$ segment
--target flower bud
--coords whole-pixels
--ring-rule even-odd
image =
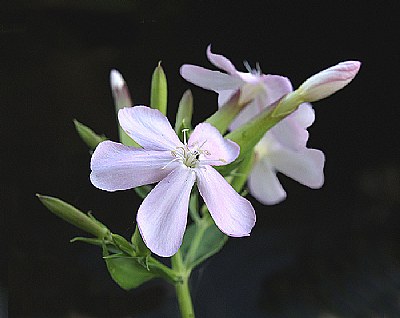
[[[123,108],[125,107],[129,107],[133,105],[130,96],[128,88],[122,76],[117,70],[113,69],[110,73],[110,81],[112,93],[114,100],[116,111],[118,114],[118,110]]]
[[[322,71],[310,77],[299,87],[298,91],[305,102],[313,102],[327,97],[346,86],[355,76],[358,72],[361,64],[359,61],[345,61]]]
[[[167,111],[167,81],[166,76],[161,65],[160,61],[158,65],[155,69],[152,76],[151,86],[151,90],[150,103],[151,108],[158,109],[162,114],[166,115]]]
[[[119,111],[125,107],[129,107],[133,106],[128,87],[121,74],[117,70],[113,69],[110,73],[110,81],[111,89],[114,101],[115,109],[117,115]],[[129,146],[140,147],[137,143],[130,138],[123,130],[118,123],[119,137],[120,141],[125,145]]]
[[[181,99],[179,103],[179,105],[176,117],[175,126],[175,132],[179,135],[182,131],[182,129],[191,129],[191,125],[193,110],[193,98],[192,94],[190,90],[186,90]]]

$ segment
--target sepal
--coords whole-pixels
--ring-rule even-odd
[[[157,109],[166,116],[167,112],[167,81],[166,76],[162,67],[161,66],[161,61],[155,69],[152,76],[151,86],[151,90],[150,103],[151,108]]]
[[[105,238],[110,237],[110,232],[108,228],[101,223],[96,220],[91,216],[86,214],[69,204],[57,198],[53,197],[36,194],[36,195],[43,205],[49,209],[53,213],[59,217],[63,219],[69,223],[101,239]]]
[[[227,131],[229,126],[242,109],[246,106],[248,102],[242,104],[239,102],[240,98],[240,92],[239,90],[234,94],[233,94],[231,98],[222,106],[210,117],[204,122],[206,122],[212,125],[219,130],[220,133],[223,134]]]
[[[152,254],[150,250],[145,244],[140,234],[140,232],[138,228],[138,226],[136,226],[134,234],[132,236],[131,241],[136,251],[136,255],[138,256],[142,256],[146,257]]]
[[[77,132],[85,144],[92,150],[94,150],[100,142],[107,140],[107,139],[108,138],[103,135],[99,135],[95,133],[92,129],[85,125],[79,122],[78,120],[74,119],[73,121]]]
[[[179,103],[175,124],[175,131],[180,138],[181,138],[182,131],[183,129],[187,129],[191,130],[192,128],[191,123],[193,111],[193,98],[192,94],[190,90],[186,90],[181,99]]]

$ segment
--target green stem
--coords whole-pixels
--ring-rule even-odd
[[[190,270],[186,269],[183,263],[182,256],[180,250],[171,258],[172,267],[175,271],[181,275],[182,280],[175,282],[175,286],[177,297],[182,318],[194,318],[195,316],[191,298],[189,286],[188,281],[190,274]]]

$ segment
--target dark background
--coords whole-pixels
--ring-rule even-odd
[[[113,68],[120,70],[128,84],[135,104],[149,104],[150,75],[160,59],[168,78],[169,88],[169,117],[173,122],[179,99],[185,90],[190,87],[194,93],[196,123],[205,119],[216,110],[216,95],[185,82],[179,75],[179,67],[186,62],[211,68],[204,51],[211,42],[214,51],[230,58],[239,70],[244,71],[243,60],[260,64],[264,73],[279,74],[289,77],[295,87],[312,74],[344,60],[356,59],[363,62],[359,75],[350,85],[330,98],[315,103],[316,121],[310,129],[309,146],[323,150],[327,158],[325,169],[326,184],[319,190],[311,190],[285,177],[280,177],[288,194],[287,200],[277,206],[265,207],[252,200],[257,211],[257,223],[250,238],[230,239],[223,250],[194,272],[191,282],[197,317],[400,317],[400,253],[399,230],[400,177],[399,144],[396,138],[399,118],[398,76],[399,72],[398,25],[399,11],[395,9],[395,1],[372,2],[240,1],[46,1],[17,1],[2,9],[0,25],[1,71],[1,111],[2,145],[1,238],[5,248],[1,254],[0,316],[5,318],[8,304],[9,317],[117,317],[178,317],[178,311],[173,288],[162,281],[153,281],[129,292],[122,291],[109,277],[97,248],[79,243],[69,244],[70,239],[83,233],[49,213],[33,195],[39,193],[59,197],[85,211],[90,210],[116,233],[129,237],[134,229],[135,212],[140,202],[133,191],[109,193],[95,189],[88,180],[90,155],[74,130],[72,119],[75,118],[116,141],[117,134],[113,104],[109,86],[109,72]]]

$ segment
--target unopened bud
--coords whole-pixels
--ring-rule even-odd
[[[322,71],[310,77],[299,87],[298,92],[305,102],[313,102],[327,97],[346,86],[357,74],[361,65],[360,61],[345,61]]]

